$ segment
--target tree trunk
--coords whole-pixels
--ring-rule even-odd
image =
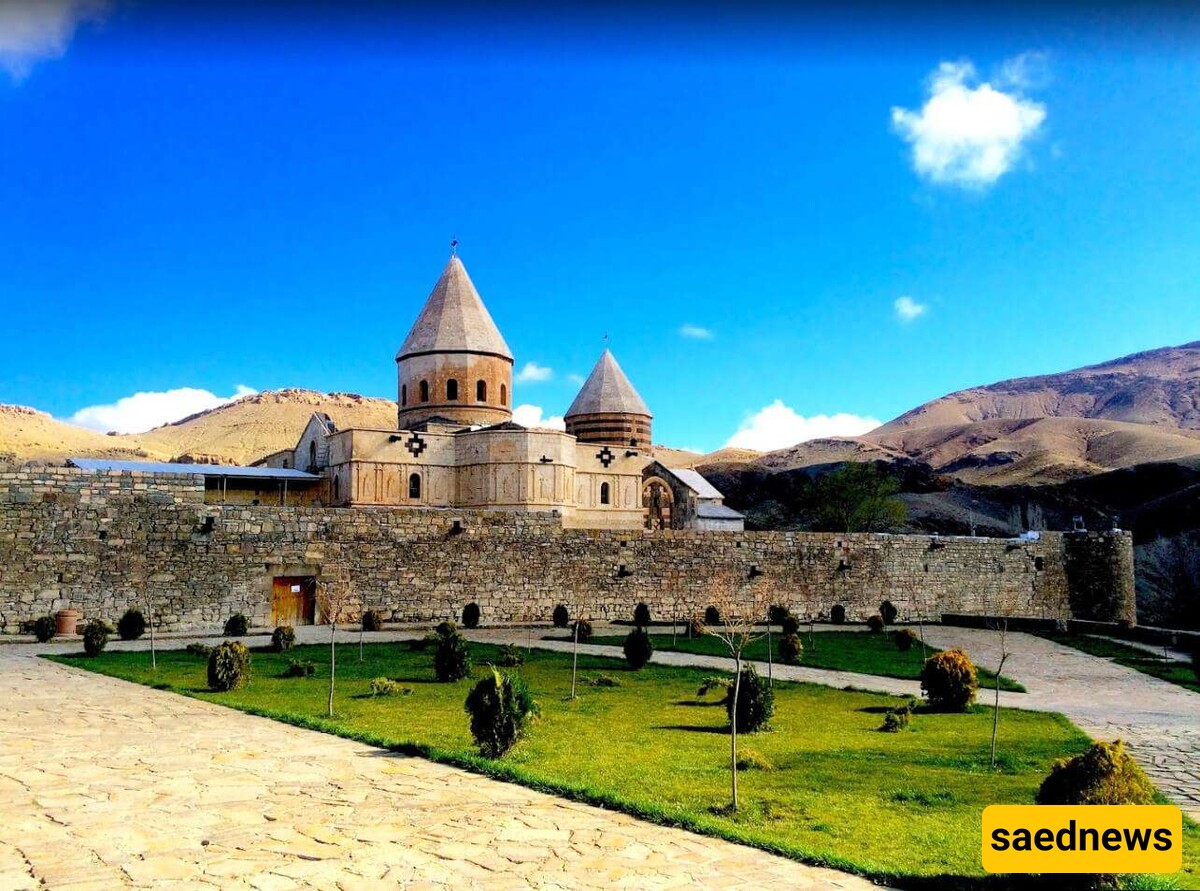
[[[328,702],[328,717],[332,718],[334,713],[333,710],[336,662],[336,623],[331,622],[331,665],[329,689]]]
[[[149,619],[150,629],[150,648],[152,669],[156,670],[156,645],[154,623],[154,614],[151,605],[147,602],[147,611]]]
[[[770,617],[768,615],[767,626],[767,637],[766,635],[768,654],[768,686],[773,688],[773,654]]]
[[[740,688],[741,664],[740,652],[735,658],[735,680],[732,693],[731,738],[731,765],[732,787],[732,810],[738,811],[738,781],[737,758],[737,728],[738,700]]]
[[[573,658],[572,671],[571,692],[570,699],[573,700],[576,698],[577,656],[578,638],[578,617],[574,626],[573,637]]]
[[[360,663],[364,661],[364,639],[365,631],[364,624],[360,615],[360,627],[359,644],[360,642],[359,659]]]
[[[996,765],[996,748],[998,725],[998,718],[1000,687],[1000,676],[1008,654],[1003,654],[996,671],[995,693],[993,723],[991,738],[991,767],[994,769]]]

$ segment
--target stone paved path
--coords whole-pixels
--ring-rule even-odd
[[[611,889],[726,888],[848,889],[862,891],[875,886],[862,879],[831,870],[805,866],[755,850],[672,829],[337,738],[31,658],[42,647],[0,646],[0,890],[99,891],[126,888],[250,888],[258,891],[471,888]]]

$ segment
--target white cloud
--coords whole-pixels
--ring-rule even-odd
[[[929,307],[925,304],[919,303],[909,296],[901,296],[895,300],[893,305],[895,314],[898,319],[903,322],[910,322],[925,314]]]
[[[13,80],[18,82],[27,77],[36,63],[43,60],[62,58],[78,25],[82,20],[100,18],[108,5],[107,0],[0,0],[0,68],[5,69]]]
[[[1046,116],[1045,105],[1023,97],[1023,91],[1031,81],[1035,54],[1025,54],[1002,64],[996,81],[1002,89],[985,82],[972,86],[978,78],[971,62],[942,62],[930,80],[928,99],[918,112],[893,106],[892,123],[899,135],[912,145],[914,169],[918,174],[938,183],[980,188],[990,185],[1009,170],[1020,157],[1024,144],[1040,127]]]
[[[569,382],[578,386],[582,386],[585,382],[585,377],[579,374],[571,373],[566,376]]]
[[[553,375],[553,369],[549,367],[539,365],[535,362],[529,361],[522,368],[515,377],[515,381],[519,383],[534,382],[543,382],[552,379]]]
[[[714,334],[710,329],[686,323],[679,328],[679,334],[685,338],[701,340],[710,340],[714,338]]]
[[[72,423],[102,432],[139,433],[227,403],[258,391],[238,384],[232,397],[220,397],[206,390],[186,387],[160,392],[140,392],[118,399],[115,403],[90,406],[81,409],[69,418]]]
[[[543,419],[543,409],[539,406],[528,404],[522,404],[513,409],[513,421],[522,426],[533,428],[540,428],[558,430],[565,430],[565,422],[562,416],[551,416]]]
[[[874,418],[845,413],[826,415],[802,416],[778,399],[746,419],[735,434],[726,442],[726,447],[732,447],[768,451],[787,447],[809,440],[830,437],[859,436],[880,425],[880,421]]]

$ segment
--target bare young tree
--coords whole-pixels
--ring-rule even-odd
[[[579,628],[580,622],[584,620],[590,621],[590,615],[584,615],[590,611],[589,599],[581,592],[577,591],[573,593],[571,609],[573,619],[572,630],[573,647],[572,652],[572,670],[570,700],[576,699]]]
[[[359,598],[355,589],[347,578],[319,582],[317,588],[317,602],[320,610],[330,628],[331,658],[328,703],[328,716],[333,718],[333,707],[336,669],[336,635],[337,625],[348,621],[358,612]]]
[[[152,606],[152,601],[147,597],[146,608],[150,634],[150,652],[151,656],[152,670],[157,670],[156,656],[155,617]]]
[[[994,769],[996,765],[996,752],[999,711],[999,701],[1001,678],[1005,663],[1010,654],[1007,641],[1008,621],[1007,617],[997,617],[993,623],[997,632],[1000,649],[1000,659],[995,671],[995,692],[990,752],[991,767]]]
[[[712,600],[720,615],[720,624],[706,626],[706,632],[722,641],[734,663],[734,676],[730,693],[731,701],[730,741],[732,810],[738,810],[737,731],[738,704],[744,652],[749,645],[764,635],[757,624],[766,609],[766,599],[760,587],[749,583],[740,577],[726,575],[717,577],[712,584]]]

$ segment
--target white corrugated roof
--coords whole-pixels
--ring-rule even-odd
[[[668,468],[678,479],[694,491],[703,499],[723,499],[724,495],[696,470]]]
[[[407,355],[431,352],[465,351],[500,355],[512,361],[513,356],[470,279],[460,259],[453,255],[447,264],[397,354],[397,360]]]
[[[170,474],[194,474],[206,476],[285,480],[313,482],[319,481],[322,477],[294,469],[286,468],[251,467],[228,465],[167,463],[161,462],[118,461],[102,459],[70,458],[68,464],[80,469],[98,471],[155,473]]]

